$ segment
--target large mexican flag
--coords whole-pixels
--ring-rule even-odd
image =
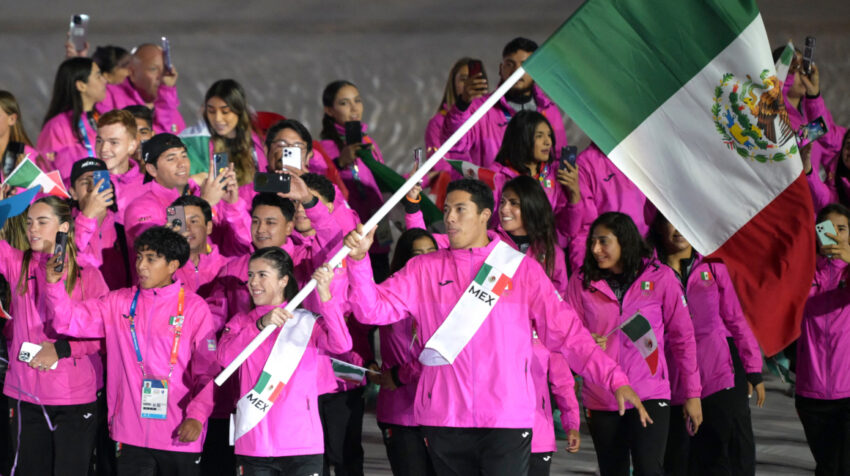
[[[773,355],[797,337],[804,304],[814,271],[814,243],[812,203],[783,101],[762,19],[754,0],[588,0],[525,62],[524,68],[701,253],[723,259],[730,270],[746,314],[766,354]]]

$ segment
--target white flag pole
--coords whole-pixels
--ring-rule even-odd
[[[404,198],[411,188],[419,182],[436,164],[506,93],[526,72],[520,66],[509,78],[502,83],[472,115],[439,148],[381,207],[363,226],[363,234],[369,233],[389,212],[392,208]],[[275,330],[277,326],[266,326],[215,379],[215,383],[221,386],[238,368]],[[316,281],[311,279],[287,305],[285,309],[291,312],[316,288]],[[331,267],[337,267],[351,250],[344,245],[328,262]]]

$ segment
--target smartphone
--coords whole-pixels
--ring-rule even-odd
[[[163,59],[164,70],[167,74],[172,72],[172,66],[170,50],[170,43],[167,37],[163,36],[161,39],[161,43]]]
[[[822,246],[831,245],[835,245],[838,243],[836,241],[826,235],[826,232],[836,236],[836,231],[833,224],[830,220],[826,220],[816,225],[816,231],[819,241]]]
[[[58,231],[56,234],[56,241],[53,254],[57,257],[57,264],[54,269],[57,273],[61,273],[64,268],[64,263],[66,255],[68,239],[68,234],[64,232]]]
[[[100,193],[110,188],[110,176],[108,170],[94,170],[92,179],[94,184],[97,184],[99,181],[104,180],[103,182],[97,190],[97,193]]]
[[[213,179],[219,176],[224,170],[228,168],[229,164],[228,155],[225,151],[221,153],[213,153],[213,168],[210,172],[210,174]]]
[[[483,71],[483,63],[479,60],[474,59],[467,62],[468,72],[468,77],[473,78],[482,73]]]
[[[289,193],[291,184],[291,176],[288,174],[266,173],[261,173],[257,172],[254,177],[254,189],[256,192]]]
[[[11,153],[15,155],[25,154],[25,143],[21,142],[10,141],[7,146],[7,153]]]
[[[575,167],[577,158],[577,146],[564,146],[561,151],[560,164],[559,169],[566,169],[565,164],[570,164],[570,166]]]
[[[350,121],[345,123],[345,139],[346,145],[357,144],[362,143],[363,139],[362,133],[362,129],[360,121]]]
[[[29,342],[23,342],[20,349],[18,357],[19,361],[28,363],[35,357],[42,348],[41,345]],[[55,370],[59,364],[57,360],[50,368],[50,370]]]
[[[301,148],[297,147],[286,147],[282,149],[281,166],[289,166],[301,170]]]
[[[166,208],[166,226],[172,229],[176,227],[178,228],[176,231],[181,234],[187,231],[185,209],[183,206],[172,206]]]
[[[809,123],[802,126],[798,132],[797,136],[798,146],[801,148],[818,139],[824,135],[828,130],[822,115]]]
[[[86,14],[75,14],[71,16],[69,30],[70,39],[76,51],[81,52],[85,47],[86,41],[87,29],[89,22],[89,16]]]
[[[414,164],[415,170],[418,170],[424,157],[424,149],[420,147],[418,147],[414,149]]]
[[[813,54],[815,46],[815,37],[807,36],[805,42],[805,47],[802,60],[802,71],[807,77],[812,73],[811,66],[813,59]]]

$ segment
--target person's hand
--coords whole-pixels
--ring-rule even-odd
[[[654,423],[639,398],[630,385],[624,385],[619,387],[615,391],[615,396],[617,400],[620,417],[624,415],[626,410],[625,406],[626,402],[630,403],[638,410],[641,423],[644,428],[649,424]]]
[[[488,80],[484,77],[483,72],[473,77],[472,75],[466,78],[461,96],[464,102],[469,103],[474,99],[482,96],[488,93]]]
[[[260,327],[263,329],[269,325],[273,325],[282,328],[286,321],[293,318],[293,315],[288,311],[283,308],[275,308],[260,318]]]
[[[217,176],[213,178],[212,174],[208,175],[201,185],[200,192],[201,198],[207,201],[212,208],[228,194],[227,187],[232,182],[236,182],[235,172],[233,169],[233,164],[229,164],[229,167],[219,172]],[[211,158],[210,163],[210,170],[213,170],[214,162]],[[238,191],[236,197],[238,200]]]
[[[58,260],[59,256],[54,254],[50,258],[46,263],[46,278],[47,282],[51,284],[59,282],[62,278],[65,271],[66,265],[61,272],[57,272],[55,269],[58,264],[59,264]]]
[[[372,362],[365,367],[370,370],[374,372],[366,372],[366,377],[368,382],[376,385],[381,386],[382,376],[380,368],[376,362]]]
[[[178,77],[178,73],[176,68],[172,63],[172,67],[170,71],[163,71],[162,83],[167,86],[171,87],[175,87],[177,83]]]
[[[373,228],[366,236],[362,236],[363,228],[363,224],[358,223],[356,230],[351,231],[346,237],[344,242],[347,247],[351,249],[349,255],[353,260],[360,261],[365,257],[373,242],[375,233],[377,227]]]
[[[298,170],[288,166],[285,166],[282,173],[290,175],[290,191],[287,193],[277,193],[278,196],[302,203],[302,204],[309,203],[314,197],[310,191],[306,184],[300,176],[300,174],[291,173],[291,170]]]
[[[360,143],[358,144],[351,144],[344,146],[340,153],[338,160],[339,165],[344,168],[348,167],[356,161],[357,157],[357,152],[367,145]]]
[[[570,453],[577,453],[580,447],[581,439],[579,431],[573,429],[568,431],[567,438],[567,444],[566,451]]]
[[[757,395],[757,406],[760,408],[764,407],[764,404],[766,399],[765,386],[763,381],[755,386],[755,390]],[[751,398],[753,393],[754,388],[752,384],[748,382],[748,397]]]
[[[3,184],[0,188],[0,200],[3,200],[10,196],[11,196],[11,188],[8,184]]]
[[[420,184],[416,184],[411,188],[406,197],[409,201],[413,202],[417,202],[419,199],[422,188]]]
[[[811,74],[806,75],[801,71],[800,77],[802,82],[806,88],[806,94],[810,96],[816,96],[820,93],[819,70],[817,66],[814,62],[811,65]]]
[[[838,244],[821,245],[821,253],[825,256],[832,259],[840,259],[846,263],[850,263],[850,245],[846,242],[841,242],[836,235],[829,233],[824,234],[838,243]]]
[[[31,368],[42,371],[48,371],[59,359],[53,342],[45,341],[40,344],[42,348],[33,358],[28,364]]]
[[[812,171],[811,156],[812,147],[815,142],[811,142],[800,149],[800,155],[802,162],[805,174],[809,175]]]
[[[330,290],[330,284],[334,277],[334,273],[328,263],[325,263],[313,273],[312,277],[317,283],[316,289],[322,302],[327,302],[332,298]]]
[[[291,175],[300,177],[304,174],[308,172],[299,168],[298,168],[286,165],[287,166],[283,166],[283,170],[279,171],[275,171],[278,173],[287,173]]]
[[[388,369],[381,373],[380,380],[380,384],[381,388],[386,390],[393,391],[397,389],[398,387],[395,382],[393,378],[391,369]]]
[[[600,346],[603,351],[606,350],[608,338],[599,334],[593,333],[591,333],[591,335],[596,343],[596,344]]]
[[[693,433],[696,434],[703,421],[703,417],[700,398],[688,398],[683,405],[683,418],[687,421],[689,418],[693,424]]]
[[[66,32],[66,41],[64,45],[65,49],[66,58],[83,57],[88,57],[89,44],[86,40],[83,50],[77,51],[71,39],[70,32]]]
[[[569,202],[572,204],[576,204],[580,202],[581,196],[579,181],[578,166],[573,166],[568,163],[564,163],[566,168],[563,169],[559,167],[557,171],[557,181],[569,191]]]
[[[95,184],[91,191],[86,191],[79,199],[79,204],[82,214],[89,218],[95,218],[102,219],[106,214],[107,208],[113,203],[114,191],[112,187],[107,188],[100,192],[97,192],[106,179],[102,179]]]
[[[180,442],[193,442],[197,440],[202,432],[203,426],[201,422],[193,418],[186,418],[180,425],[177,430],[178,436]]]

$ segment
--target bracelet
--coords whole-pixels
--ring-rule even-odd
[[[414,203],[420,203],[422,198],[420,193],[416,199],[414,200],[406,196],[406,198],[409,202]]]
[[[260,317],[256,322],[256,326],[259,331],[262,332],[265,326],[261,326],[262,321],[263,317]]]

